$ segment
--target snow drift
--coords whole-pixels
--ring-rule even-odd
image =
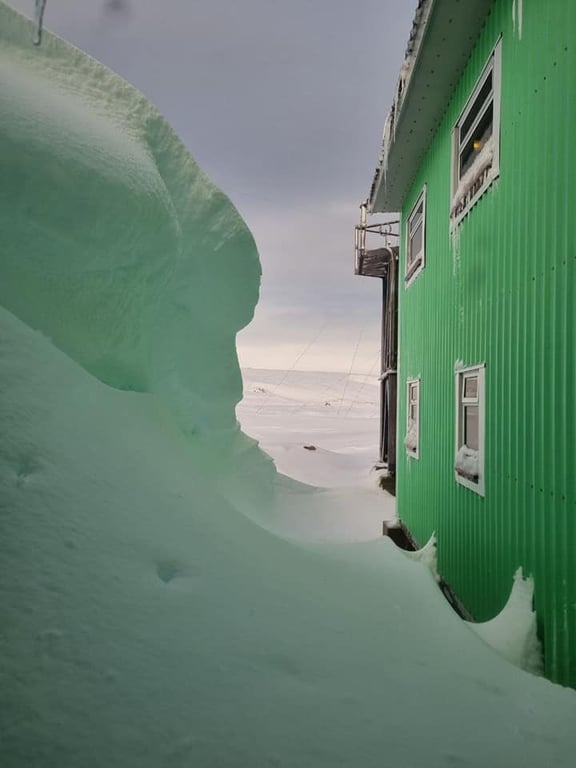
[[[41,48],[32,47],[33,26],[0,4],[0,218],[2,237],[0,280],[0,599],[1,611],[0,763],[3,768],[144,768],[204,766],[447,766],[571,766],[575,747],[576,694],[521,672],[497,656],[450,611],[427,568],[405,558],[383,539],[355,545],[288,539],[291,508],[315,516],[323,494],[277,478],[273,465],[238,428],[234,410],[242,389],[233,340],[238,329],[250,319],[258,292],[259,264],[252,238],[230,202],[208,182],[160,116],[140,94],[95,61],[45,32]]]

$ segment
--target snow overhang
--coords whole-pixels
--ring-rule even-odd
[[[420,0],[396,91],[395,100],[386,121],[380,159],[373,182],[369,200],[370,213],[401,211],[404,200],[444,113],[454,89],[457,84],[494,0]]]

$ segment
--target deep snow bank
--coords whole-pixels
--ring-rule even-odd
[[[0,484],[2,488],[0,582],[2,612],[0,764],[5,768],[53,767],[64,768],[156,768],[160,766],[370,766],[393,765],[443,768],[447,765],[572,766],[576,695],[524,674],[491,653],[450,610],[427,572],[382,540],[355,546],[295,544],[266,532],[232,507],[195,461],[189,439],[158,409],[155,396],[117,391],[97,381],[41,335],[1,309]]]
[[[96,61],[47,33],[40,48],[31,47],[31,24],[1,4],[0,9],[0,90],[2,179],[0,205],[2,240],[2,271],[0,303],[32,327],[41,329],[56,345],[102,381],[120,389],[160,392],[171,405],[179,407],[178,421],[191,432],[235,426],[234,405],[242,395],[235,350],[235,333],[251,319],[259,284],[260,267],[252,236],[227,198],[209,182],[159,114],[142,95]]]
[[[291,487],[278,508],[274,469],[237,430],[233,407],[241,393],[233,333],[251,316],[260,272],[251,237],[227,200],[208,183],[159,116],[140,95],[101,66],[46,33],[41,49],[31,48],[31,28],[0,5],[1,190],[0,337],[0,714],[0,765],[4,768],[143,768],[207,766],[427,766],[572,766],[575,741],[576,695],[522,673],[493,654],[447,607],[428,572],[382,540],[356,545],[297,543],[272,534],[241,511],[265,521],[268,506],[288,517],[291,503],[308,510],[318,494]]]

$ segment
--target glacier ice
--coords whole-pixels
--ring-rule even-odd
[[[427,766],[572,766],[575,746],[576,694],[521,672],[496,655],[452,613],[423,566],[404,557],[382,538],[355,544],[299,537],[289,518],[324,516],[337,497],[278,477],[272,463],[238,427],[234,409],[242,393],[234,335],[251,317],[258,293],[260,266],[252,237],[228,199],[207,180],[162,118],[141,94],[92,59],[46,32],[41,48],[31,46],[32,24],[0,3],[0,305],[0,713],[0,765],[4,768],[145,768],[205,766]],[[353,496],[339,499],[353,510]]]

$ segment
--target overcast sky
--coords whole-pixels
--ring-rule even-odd
[[[245,366],[376,372],[379,338],[380,280],[353,276],[353,229],[358,217],[358,206],[367,196],[378,157],[383,123],[390,106],[417,0],[48,0],[43,25],[98,58],[143,91],[166,117],[206,173],[231,197],[250,227],[257,242],[264,271],[261,298],[253,324],[238,336],[240,360]],[[10,4],[31,17],[35,0],[9,0]]]

